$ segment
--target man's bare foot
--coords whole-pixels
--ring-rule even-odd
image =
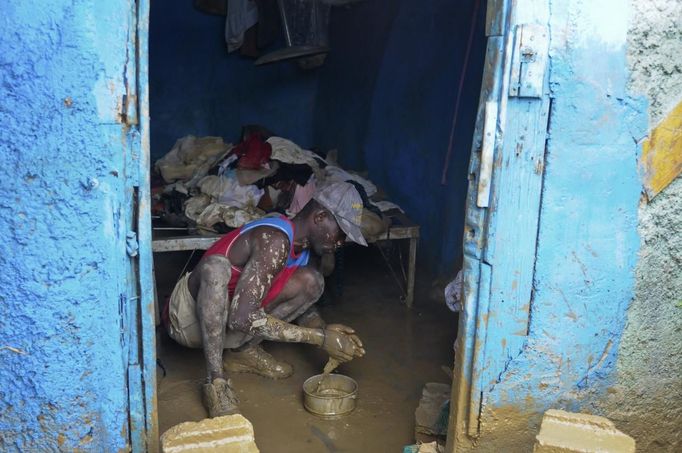
[[[207,383],[203,385],[203,402],[211,418],[239,413],[238,404],[239,401],[230,385],[229,381],[222,378],[215,378],[212,383]]]
[[[240,351],[225,351],[223,362],[224,369],[229,372],[241,372],[252,373],[272,379],[283,379],[293,375],[293,368],[290,364],[276,360],[273,356],[267,353],[259,344]]]

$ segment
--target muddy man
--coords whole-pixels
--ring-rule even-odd
[[[285,217],[265,218],[245,225],[223,237],[207,250],[194,270],[182,277],[176,286],[166,307],[164,319],[170,336],[183,346],[204,349],[208,376],[203,388],[203,401],[211,417],[236,413],[238,401],[225,372],[250,372],[275,379],[286,378],[294,372],[290,364],[278,361],[258,344],[263,340],[314,344],[326,350],[331,357],[343,362],[365,355],[362,343],[352,328],[339,324],[325,324],[313,305],[322,294],[325,285],[321,265],[348,239],[367,246],[360,229],[362,209],[362,201],[356,189],[350,183],[338,182],[322,187],[311,200],[291,221]]]

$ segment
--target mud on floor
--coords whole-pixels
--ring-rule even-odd
[[[257,445],[263,453],[316,452],[401,452],[403,446],[414,441],[414,411],[417,407],[423,385],[427,382],[449,382],[440,365],[452,366],[452,345],[456,335],[457,317],[444,306],[420,296],[419,285],[414,309],[409,310],[399,302],[399,291],[376,250],[349,250],[345,266],[343,295],[332,303],[320,308],[326,322],[340,322],[355,328],[366,346],[367,353],[365,357],[340,366],[337,372],[350,376],[359,383],[359,395],[356,411],[338,420],[323,420],[305,411],[302,404],[302,383],[310,376],[321,373],[328,357],[322,351],[310,345],[266,343],[265,348],[277,358],[292,363],[295,374],[286,380],[275,381],[249,374],[233,374],[231,379],[241,401],[241,413],[253,423]],[[207,416],[201,402],[200,386],[205,375],[202,351],[183,348],[163,334],[160,339],[159,357],[167,372],[165,378],[159,367],[158,380],[158,400],[160,433],[179,422],[199,420]],[[161,296],[173,290],[160,285],[159,292]],[[157,257],[157,272],[163,272],[163,265]],[[168,273],[179,272],[173,268]]]

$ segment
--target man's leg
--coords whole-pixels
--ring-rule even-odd
[[[238,412],[237,399],[225,377],[222,365],[223,344],[229,308],[228,287],[230,276],[230,262],[224,257],[216,255],[208,257],[202,261],[192,273],[188,282],[189,289],[196,302],[197,316],[199,321],[207,370],[207,383],[203,388],[204,403],[208,409],[210,417],[232,414]]]
[[[318,271],[310,267],[303,267],[296,270],[287,282],[282,291],[265,310],[271,315],[290,323],[307,311],[320,297],[324,289],[324,279]],[[250,372],[274,379],[280,379],[288,377],[293,373],[293,367],[285,362],[278,361],[259,346],[262,339],[255,338],[243,346],[227,353],[224,362],[225,369],[234,372]]]
[[[295,320],[296,324],[303,327],[312,328],[324,329],[326,327],[326,323],[321,316],[316,306],[314,305],[307,309],[304,313]]]
[[[292,322],[304,313],[318,301],[324,291],[324,278],[320,272],[312,267],[307,266],[297,269],[284,287],[282,291],[273,301],[270,306],[272,309],[268,311],[272,315],[288,322]]]

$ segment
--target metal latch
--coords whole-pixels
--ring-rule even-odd
[[[489,100],[485,105],[483,133],[479,172],[479,181],[477,195],[477,206],[482,208],[489,206],[491,184],[496,138],[498,114],[498,104]]]
[[[548,48],[549,44],[547,27],[539,24],[523,24],[516,27],[510,79],[509,92],[509,97],[541,98],[543,94],[543,89],[548,57]]]

